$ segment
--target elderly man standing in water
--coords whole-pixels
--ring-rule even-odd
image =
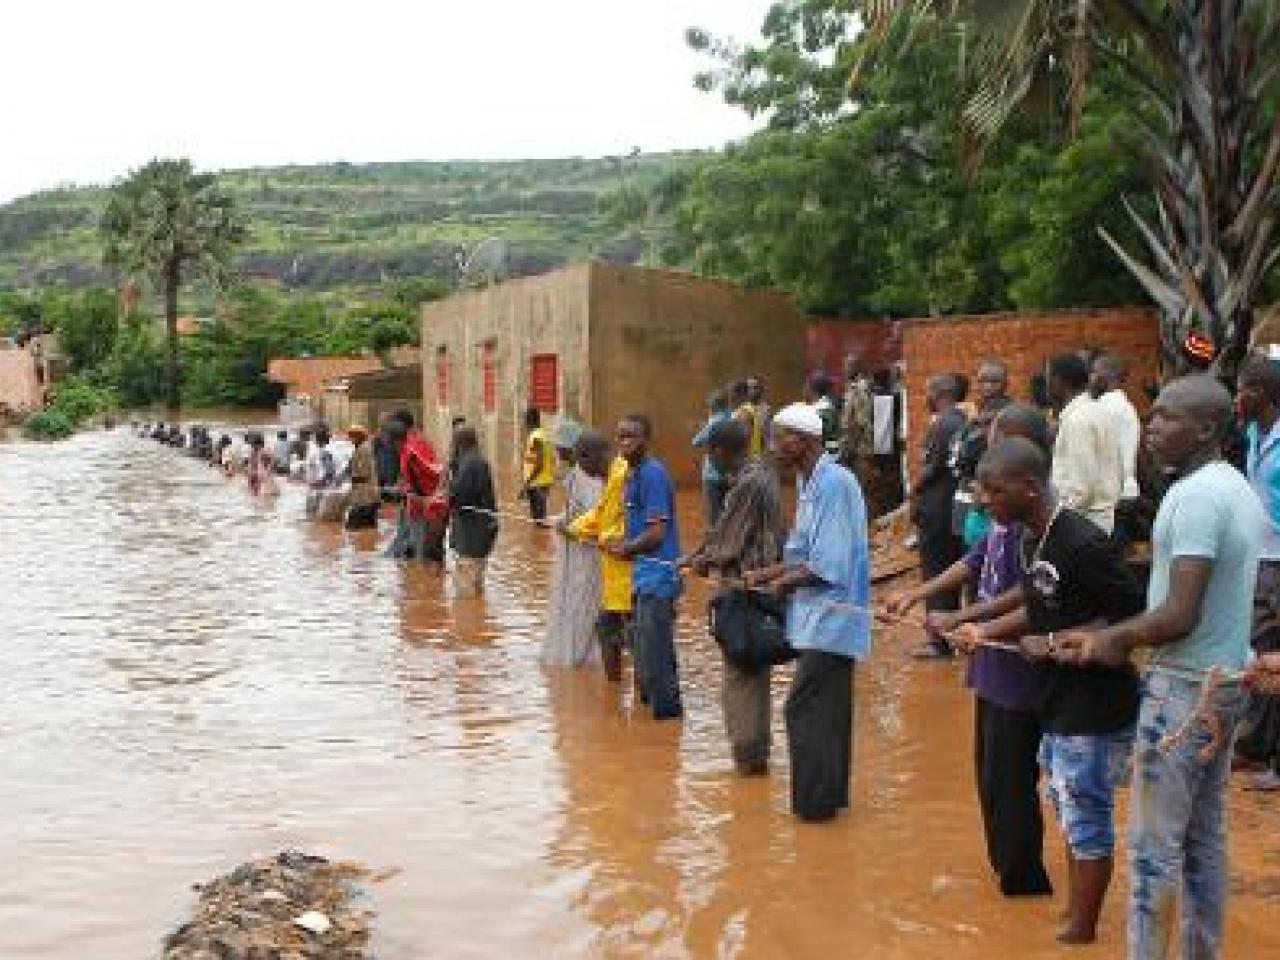
[[[774,420],[777,455],[781,466],[798,474],[800,489],[796,519],[779,564],[746,574],[748,587],[764,589],[788,600],[786,635],[799,656],[785,714],[792,769],[792,810],[799,819],[811,822],[828,821],[848,806],[852,756],[853,665],[870,651],[870,572],[866,508],[856,477],[823,451],[823,423],[817,411],[807,404],[794,404],[781,411]]]

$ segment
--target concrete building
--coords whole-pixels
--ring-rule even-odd
[[[426,429],[443,448],[453,416],[463,416],[480,429],[488,455],[502,473],[513,476],[519,462],[523,415],[529,405],[542,410],[549,425],[566,415],[611,433],[617,418],[628,412],[645,412],[654,420],[656,453],[682,482],[696,481],[700,460],[688,443],[704,419],[707,391],[749,374],[762,377],[773,402],[798,396],[805,366],[805,322],[789,297],[679,273],[590,262],[531,278],[515,280],[423,305],[423,392]]]
[[[7,415],[22,416],[44,408],[49,388],[61,376],[63,363],[58,350],[56,335],[46,334],[31,337],[21,344],[9,339],[0,339],[0,411],[7,411]]]

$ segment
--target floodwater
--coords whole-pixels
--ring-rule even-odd
[[[785,749],[769,779],[743,781],[732,776],[720,727],[717,656],[704,636],[699,592],[684,599],[679,645],[688,717],[682,726],[655,724],[595,673],[547,673],[537,661],[549,535],[508,522],[484,598],[455,598],[446,579],[381,559],[376,539],[304,522],[296,488],[269,505],[182,454],[121,432],[82,435],[60,445],[0,444],[0,676],[0,958],[128,960],[150,956],[192,903],[190,884],[288,846],[361,861],[391,875],[371,888],[379,958],[664,957],[1035,958],[1121,955],[1123,877],[1111,898],[1099,947],[1059,949],[1050,935],[1060,902],[1005,902],[993,890],[985,866],[970,773],[970,705],[954,665],[912,664],[901,653],[909,638],[883,635],[859,678],[853,812],[829,826],[799,826],[788,816]],[[1248,796],[1233,787],[1233,880],[1228,957],[1280,957],[1280,801]]]

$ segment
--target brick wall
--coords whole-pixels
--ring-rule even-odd
[[[972,380],[981,361],[991,356],[1004,360],[1009,370],[1011,394],[1018,400],[1029,400],[1029,382],[1051,356],[1083,348],[1105,348],[1126,357],[1130,370],[1128,393],[1141,410],[1147,403],[1144,386],[1158,382],[1159,336],[1156,312],[1144,306],[1112,309],[949,317],[905,321],[902,325],[902,353],[907,401],[909,463],[913,474],[918,464],[923,433],[930,419],[925,404],[925,385],[929,377],[937,373],[962,372]]]
[[[842,378],[844,359],[852,352],[861,359],[864,370],[871,372],[891,369],[901,360],[901,345],[902,325],[901,321],[810,318],[806,328],[806,353],[807,371],[824,370],[837,379]]]

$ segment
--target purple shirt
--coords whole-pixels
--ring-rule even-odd
[[[970,660],[967,681],[976,695],[1008,710],[1034,710],[1040,696],[1041,680],[1038,668],[1025,659],[1015,647],[1008,652],[987,648],[978,648]],[[965,558],[980,601],[992,599],[1017,586],[1021,580],[1020,553],[1023,531],[1020,526],[1004,527],[994,523],[986,536],[971,548]]]

